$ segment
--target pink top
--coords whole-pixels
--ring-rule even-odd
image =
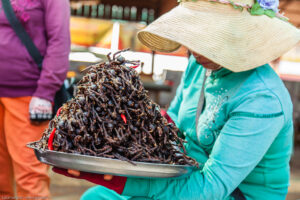
[[[53,101],[56,92],[60,87],[66,77],[66,73],[69,67],[68,57],[70,49],[70,36],[69,27],[70,9],[68,0],[10,0],[17,16],[21,21],[25,28],[44,57],[43,64],[43,68],[41,72],[27,51],[25,47],[17,36],[7,20],[0,0],[0,97],[36,96],[42,98]]]

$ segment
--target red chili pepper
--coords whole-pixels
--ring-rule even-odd
[[[121,117],[126,125],[127,121],[127,120],[124,114],[121,114]]]
[[[140,66],[141,65],[135,65],[133,66],[129,66],[134,69]]]
[[[53,141],[56,129],[57,128],[54,128],[49,137],[48,142],[48,148],[49,150],[53,150]]]
[[[53,142],[56,130],[56,128],[54,128],[51,133],[48,140],[48,148],[49,150],[53,150]],[[63,107],[60,107],[57,112],[56,115],[57,116],[59,116],[60,112],[62,108]]]
[[[57,111],[56,116],[60,116],[59,115],[62,108],[61,106]]]

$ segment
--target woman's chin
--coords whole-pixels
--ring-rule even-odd
[[[222,67],[221,66],[213,64],[201,64],[204,68],[212,70],[218,70]]]

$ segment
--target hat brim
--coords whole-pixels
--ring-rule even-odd
[[[300,31],[289,23],[277,18],[271,18],[265,15],[259,16],[253,16],[246,10],[241,11],[233,8],[232,6],[200,0],[197,3],[197,9],[190,8],[188,3],[182,4],[173,9],[139,32],[138,37],[143,44],[156,51],[171,52],[176,50],[182,45],[195,52],[202,55],[218,64],[232,71],[236,72],[249,70],[267,63],[279,57],[298,43],[300,39]],[[189,4],[195,5],[195,2]]]

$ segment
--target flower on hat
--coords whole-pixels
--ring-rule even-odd
[[[257,0],[258,4],[259,2],[260,7],[261,7],[266,10],[273,10],[274,12],[278,12],[279,0]]]
[[[274,10],[270,9],[265,9],[262,7],[261,6],[259,2],[256,2],[249,10],[249,11],[251,14],[252,15],[266,15],[272,18],[276,16],[277,16],[277,14]],[[265,0],[261,0],[263,1]]]

